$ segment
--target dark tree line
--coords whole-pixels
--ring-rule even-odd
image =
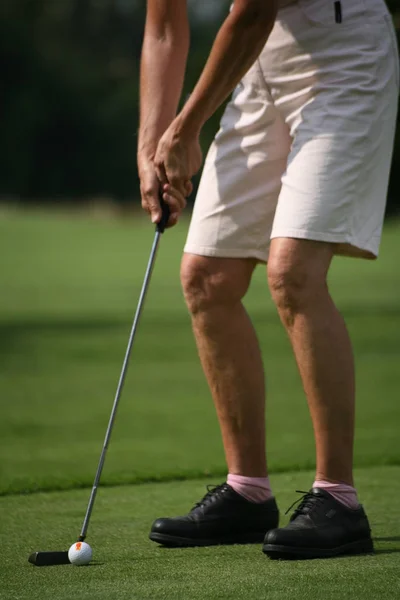
[[[108,195],[120,201],[129,201],[137,196],[136,154],[139,62],[145,15],[145,0],[3,0],[0,10],[0,60],[2,76],[0,100],[1,121],[0,168],[0,196],[35,200],[62,201],[100,195]],[[184,93],[190,92],[200,72],[213,38],[230,2],[200,2],[209,10],[200,15],[198,2],[191,2],[192,29],[191,50]],[[390,211],[400,211],[400,139],[398,135],[392,173],[390,195]],[[208,146],[218,126],[219,114],[207,123],[203,136],[204,147]],[[393,13],[400,9],[398,0],[388,2]]]

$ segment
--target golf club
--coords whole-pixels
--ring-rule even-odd
[[[126,351],[112,409],[97,469],[88,504],[80,535],[79,536],[77,542],[83,542],[87,535],[90,520],[107,452],[126,375],[130,356],[135,336],[151,277],[156,257],[158,247],[161,235],[165,230],[170,214],[169,208],[161,199],[162,217],[156,228],[155,236],[143,284]],[[31,554],[28,559],[30,563],[36,566],[47,566],[65,564],[71,564],[68,555],[68,551],[39,551]]]

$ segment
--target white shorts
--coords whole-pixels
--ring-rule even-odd
[[[260,56],[235,90],[222,118],[221,125],[207,156],[196,200],[185,251],[194,254],[223,257],[251,257],[267,262],[270,238],[287,237],[335,243],[335,253],[374,258],[378,254],[385,208],[394,137],[399,87],[399,65],[395,34],[390,15],[383,0],[341,0],[340,5],[332,0],[298,0],[280,10],[273,30]]]

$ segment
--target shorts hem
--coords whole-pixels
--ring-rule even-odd
[[[253,250],[228,249],[209,246],[204,246],[190,245],[186,244],[184,248],[184,252],[187,253],[201,256],[223,258],[244,258],[242,259],[250,258],[258,260],[258,261],[267,263],[269,251]]]
[[[274,230],[271,235],[271,239],[288,237],[298,239],[305,239],[329,243],[344,244],[351,246],[366,253],[372,254],[375,258],[378,256],[380,237],[372,237],[369,243],[360,241],[348,234],[323,233],[305,230],[291,229],[285,229],[284,231]]]

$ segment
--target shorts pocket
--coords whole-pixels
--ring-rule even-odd
[[[246,88],[253,88],[263,98],[268,95],[268,87],[262,71],[259,58],[258,58],[249,69],[242,79],[233,93],[233,97],[235,98],[239,92]]]
[[[344,28],[352,26],[358,23],[365,18],[366,9],[364,0],[299,0],[299,6],[303,14],[309,23],[315,26],[327,28],[338,27]]]

